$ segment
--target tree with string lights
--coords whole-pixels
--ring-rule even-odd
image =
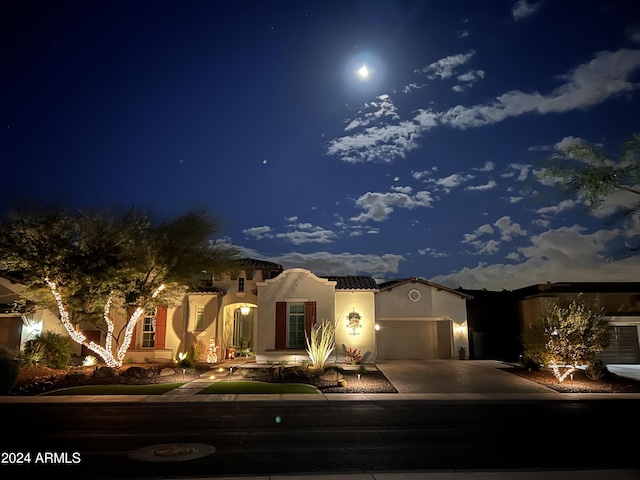
[[[207,276],[233,269],[237,260],[237,249],[212,238],[219,230],[219,220],[210,216],[204,211],[191,211],[170,221],[157,221],[151,214],[133,208],[120,213],[79,211],[73,213],[64,209],[39,208],[34,210],[13,210],[0,221],[0,270],[23,283],[26,288],[22,302],[38,305],[58,312],[60,320],[72,340],[83,345],[103,359],[108,366],[120,367],[130,346],[135,325],[145,312],[158,306],[175,304],[184,294],[187,288]],[[103,346],[88,340],[77,327],[90,324],[105,331]],[[123,312],[126,320],[122,326],[113,322],[113,311]]]

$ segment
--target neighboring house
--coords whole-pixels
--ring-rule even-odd
[[[469,294],[452,289],[419,278],[418,277],[381,283],[375,300],[376,320],[379,329],[376,334],[378,359],[448,359],[461,356],[466,358],[469,352],[466,302],[473,297]]]
[[[537,321],[545,304],[556,304],[565,307],[575,300],[597,310],[603,309],[605,315],[609,317],[614,328],[610,345],[599,357],[607,363],[640,363],[640,344],[638,332],[640,328],[640,282],[568,282],[558,283],[536,284],[512,291],[493,292],[465,290],[474,296],[474,300],[469,303],[469,328],[471,336],[472,357],[477,358],[496,358],[506,360],[518,360],[523,348],[518,343],[518,351],[514,347],[513,332],[520,332],[526,326]],[[508,348],[500,348],[498,340],[505,331],[510,339]]]
[[[66,333],[56,314],[44,309],[38,309],[34,312],[22,313],[15,311],[14,303],[19,300],[26,287],[17,280],[0,275],[0,344],[12,351],[17,351],[23,348],[25,343],[38,335],[43,331],[52,331],[58,333]],[[79,345],[76,349],[79,353]]]

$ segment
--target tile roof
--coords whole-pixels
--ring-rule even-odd
[[[448,287],[434,283],[421,278],[411,277],[412,278],[394,280],[381,283],[379,286],[380,291],[391,290],[395,287],[405,284],[410,283],[419,283],[430,286],[439,290],[450,292],[460,296],[467,299],[471,299],[474,297],[468,293],[462,292],[458,290],[452,289]]]
[[[268,261],[249,258],[244,258],[239,260],[239,265],[244,269],[261,270],[278,271],[282,273],[283,269],[282,265]]]
[[[337,281],[336,290],[378,290],[378,286],[375,280],[369,276],[327,276],[326,279],[332,281]]]

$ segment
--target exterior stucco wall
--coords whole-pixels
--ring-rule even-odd
[[[374,363],[376,359],[375,352],[375,294],[370,291],[366,292],[350,291],[337,291],[335,297],[337,325],[336,332],[336,349],[333,356],[337,363],[345,362],[345,349],[352,348],[359,348],[363,354],[362,363]],[[359,314],[361,327],[354,329],[348,327],[348,318],[350,313],[355,311]]]
[[[409,282],[397,286],[389,290],[383,290],[375,295],[376,320],[392,321],[397,320],[451,320],[452,336],[451,355],[457,357],[459,347],[465,348],[465,355],[468,355],[469,347],[466,299],[456,294],[419,282]]]
[[[409,283],[400,285],[389,290],[384,290],[376,294],[375,299],[376,318],[381,320],[401,317],[406,319],[432,317],[433,311],[431,287],[427,285],[415,283]],[[411,291],[413,298],[420,298],[414,302],[408,297]]]
[[[277,302],[288,302],[286,303],[312,301],[316,302],[316,323],[320,322],[325,319],[334,320],[336,315],[335,304],[335,282],[320,278],[309,271],[304,269],[295,268],[286,270],[277,277],[263,282],[257,282],[259,319],[256,331],[255,340],[256,362],[261,363],[271,360],[285,359],[290,361],[294,356],[298,359],[308,358],[304,352],[297,351],[275,350],[275,337],[276,327],[275,308]]]

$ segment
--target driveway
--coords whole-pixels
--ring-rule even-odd
[[[510,368],[508,364],[493,360],[433,360],[417,361],[393,360],[391,361],[382,361],[376,364],[378,368],[396,388],[399,393],[410,394],[455,393],[476,393],[480,394],[497,393],[558,393],[553,390],[503,370]]]

